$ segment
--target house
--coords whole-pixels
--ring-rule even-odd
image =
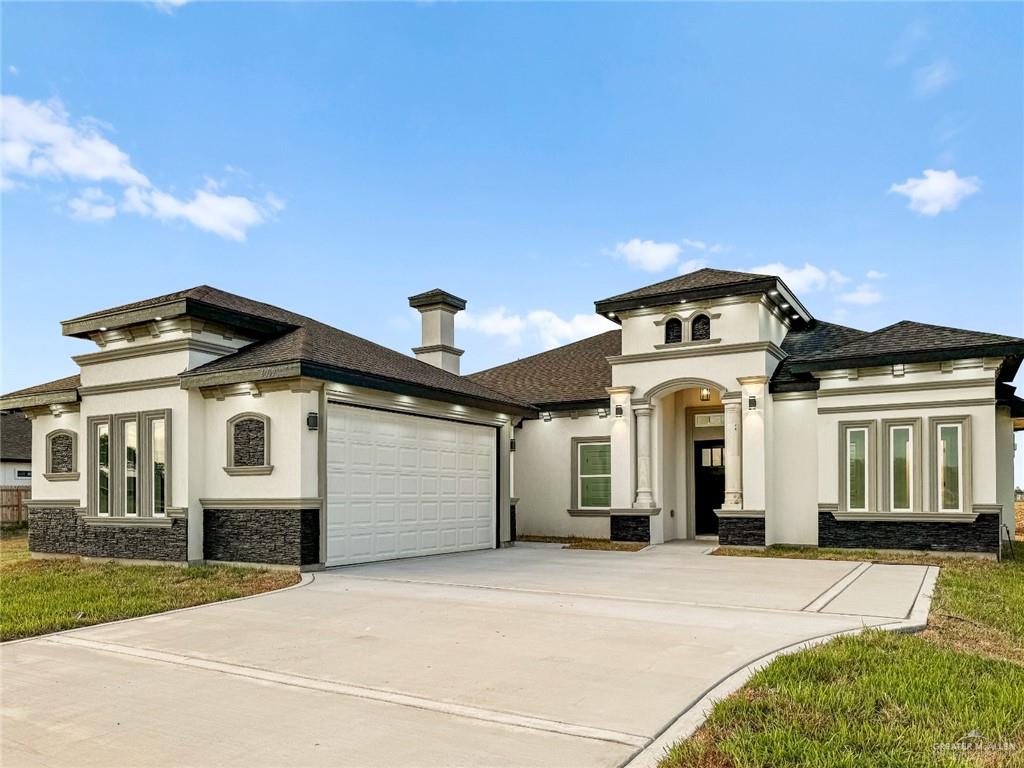
[[[23,414],[15,412],[0,412],[0,487],[30,487],[32,475],[31,468],[32,424]]]
[[[74,357],[81,374],[5,395],[0,408],[23,410],[33,421],[35,473],[30,515],[30,549],[36,554],[172,562],[245,562],[309,568],[502,546],[519,533],[590,536],[657,543],[706,535],[737,545],[789,544],[997,552],[1001,528],[1013,521],[1013,431],[1024,428],[1024,404],[1010,384],[1024,356],[1024,339],[902,321],[872,334],[814,319],[779,277],[705,269],[596,302],[596,310],[621,328],[470,376],[460,376],[453,320],[467,302],[440,289],[409,297],[422,319],[422,342],[409,357],[298,314],[204,286],[67,320],[62,333],[93,342],[99,350]]]

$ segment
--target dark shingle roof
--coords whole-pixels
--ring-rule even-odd
[[[8,393],[2,396],[3,399],[22,397],[74,390],[80,387],[80,375],[76,374],[70,376],[26,388]]]
[[[614,330],[471,375],[473,380],[518,399],[533,403],[537,407],[608,399],[606,388],[611,386],[611,367],[605,358],[621,354],[621,331]]]
[[[624,300],[657,296],[695,289],[710,288],[760,282],[772,277],[760,274],[708,268],[704,268],[647,286],[601,300],[598,304]]]
[[[910,321],[901,321],[877,331],[860,336],[838,346],[811,354],[805,354],[790,364],[795,372],[912,362],[938,361],[971,356],[1018,356],[1024,354],[1024,339],[1002,335],[933,325]]]
[[[798,373],[792,370],[794,363],[803,358],[826,352],[839,346],[866,336],[868,332],[840,325],[813,319],[806,327],[789,331],[780,346],[788,355],[775,370],[770,383],[770,391],[777,392],[818,389],[817,380],[808,373]]]
[[[21,414],[3,412],[0,416],[0,460],[7,461],[31,461],[31,442],[32,432],[31,421]]]

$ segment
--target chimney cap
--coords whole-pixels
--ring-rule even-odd
[[[410,307],[421,309],[428,307],[440,306],[448,307],[457,311],[465,309],[467,304],[465,300],[443,290],[435,288],[429,291],[411,296],[408,299]]]

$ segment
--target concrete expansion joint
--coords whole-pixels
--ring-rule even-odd
[[[549,732],[574,737],[614,743],[641,748],[650,742],[650,737],[526,715],[447,702],[387,689],[309,677],[290,673],[274,672],[270,670],[110,642],[71,636],[49,637],[46,642],[88,649],[99,652],[127,656],[152,662],[170,664],[279,685],[369,700],[528,730]]]

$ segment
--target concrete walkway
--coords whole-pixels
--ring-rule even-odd
[[[714,684],[767,653],[808,639],[867,626],[892,624],[907,617],[925,579],[926,567],[705,556],[706,545],[671,544],[636,553],[593,552],[527,547],[365,565],[318,573],[309,585],[263,596],[10,644],[2,648],[3,720],[1,763],[7,768],[26,766],[559,766],[619,766],[630,760]]]

